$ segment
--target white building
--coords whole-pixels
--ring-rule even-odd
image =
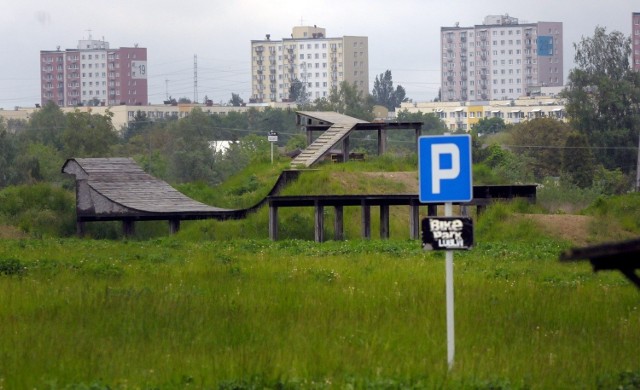
[[[533,90],[549,86],[562,86],[564,82],[563,69],[563,30],[561,22],[519,23],[518,19],[504,15],[490,15],[485,18],[483,24],[469,27],[441,27],[441,50],[442,56],[441,101],[464,101],[502,99],[515,99],[522,96],[530,96]]]
[[[318,98],[328,97],[332,88],[338,88],[340,83],[344,81],[356,86],[358,90],[368,93],[369,89],[368,50],[368,38],[363,36],[346,36],[335,38],[327,38],[325,29],[314,26],[298,26],[293,28],[291,38],[284,38],[280,40],[271,40],[270,35],[266,35],[265,40],[251,40],[252,70],[252,95],[249,101],[254,103],[271,102],[286,102],[292,100],[290,94],[293,83],[304,85],[308,99],[313,101]]]

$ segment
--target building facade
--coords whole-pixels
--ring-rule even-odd
[[[396,112],[405,110],[410,113],[431,113],[441,119],[450,131],[462,131],[469,132],[473,126],[482,119],[497,117],[502,119],[507,124],[515,124],[538,118],[551,118],[567,122],[564,101],[555,96],[540,96],[538,97],[525,97],[513,100],[503,100],[460,102],[409,102],[401,103],[401,107],[396,110]]]
[[[632,68],[637,71],[640,71],[640,12],[632,12],[632,32],[631,36],[632,42]]]
[[[519,23],[518,19],[504,15],[490,15],[485,18],[483,24],[470,27],[441,27],[441,50],[442,56],[441,101],[465,101],[503,99],[513,99],[523,96],[530,96],[533,91],[541,87],[554,86],[562,86],[564,81],[563,68],[563,27],[561,22]]]
[[[59,107],[72,106],[103,106],[123,104],[134,105],[148,105],[147,68],[147,49],[136,46],[110,49],[108,42],[101,40],[94,40],[90,37],[86,40],[80,40],[76,49],[67,49],[63,51],[58,47],[55,51],[40,51],[41,89],[41,105],[53,100]]]
[[[369,92],[368,38],[363,36],[345,36],[337,38],[327,38],[325,29],[315,26],[298,26],[293,28],[291,37],[278,40],[271,40],[270,35],[266,35],[265,40],[251,40],[252,72],[251,76],[252,94],[249,102],[257,103],[299,101],[300,97],[292,96],[292,85],[297,92],[304,86],[305,99],[313,101],[318,98],[328,97],[332,88],[338,88],[341,82],[345,81],[356,86],[359,91]]]

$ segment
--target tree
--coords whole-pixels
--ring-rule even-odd
[[[58,150],[63,150],[63,145],[62,136],[66,122],[65,114],[62,111],[54,102],[49,101],[45,106],[33,113],[30,120],[24,135],[27,142],[37,142],[46,145],[52,146]]]
[[[424,113],[420,111],[416,113],[409,113],[407,109],[397,112],[397,118],[399,122],[422,122],[422,134],[429,135],[443,135],[447,130],[446,123],[434,113]]]
[[[15,137],[7,131],[2,117],[0,117],[0,188],[2,188],[13,183],[16,175],[15,168],[15,160],[18,154],[18,152],[15,143]]]
[[[244,104],[244,102],[240,95],[235,93],[232,93],[232,96],[230,100],[229,99],[229,104],[230,104],[235,107],[243,106]]]
[[[305,83],[301,82],[299,79],[295,78],[291,81],[291,85],[289,89],[289,101],[298,103],[299,105],[303,105],[307,104],[309,99],[307,95]]]
[[[365,120],[373,120],[373,98],[368,94],[364,97],[362,91],[358,90],[356,84],[352,85],[345,81],[340,83],[339,88],[332,89],[328,98],[324,98],[316,99],[311,108],[320,111],[333,111],[360,119]]]
[[[387,70],[375,78],[374,87],[372,93],[375,104],[384,106],[391,111],[394,111],[396,107],[400,107],[400,103],[407,101],[405,89],[399,84],[394,91],[391,70]]]
[[[512,144],[508,146],[517,155],[528,159],[529,167],[536,180],[541,180],[549,176],[560,176],[562,171],[562,154],[560,151],[566,146],[568,137],[572,130],[570,126],[557,120],[549,118],[540,118],[514,125],[511,129],[510,133],[512,140]]]
[[[593,37],[583,38],[580,43],[574,44],[576,50],[575,59],[576,67],[570,71],[566,88],[561,95],[566,99],[565,107],[573,127],[580,133],[585,135],[589,145],[597,145],[603,149],[595,156],[598,162],[608,169],[621,168],[626,174],[635,169],[636,152],[635,148],[638,144],[638,131],[640,127],[640,72],[635,72],[630,68],[631,41],[617,30],[607,34],[605,27],[596,27]]]
[[[587,139],[584,134],[573,132],[566,139],[562,162],[562,170],[563,176],[573,184],[581,188],[587,188],[592,186],[594,177],[595,168],[594,157],[592,152],[588,145]]]
[[[492,117],[490,118],[481,118],[477,123],[472,126],[472,130],[479,135],[493,134],[502,131],[507,127],[503,119],[499,117]]]
[[[108,112],[104,115],[92,114],[89,112],[82,112],[77,111],[65,114],[66,122],[65,129],[62,134],[63,148],[65,158],[79,157],[103,157],[110,156],[112,147],[118,142],[118,136],[111,121],[112,113]]]

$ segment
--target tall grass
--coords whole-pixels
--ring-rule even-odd
[[[0,259],[17,259],[23,271],[0,277],[0,387],[9,388],[159,388],[245,388],[268,387],[306,388],[595,388],[599,382],[617,385],[640,371],[640,314],[637,291],[616,273],[592,274],[586,264],[560,265],[555,259],[565,244],[547,240],[481,241],[473,251],[456,253],[456,366],[447,372],[443,253],[422,253],[417,242],[395,240],[332,242],[241,240],[217,242],[187,242],[175,239],[112,242],[71,240],[3,240],[0,246]]]

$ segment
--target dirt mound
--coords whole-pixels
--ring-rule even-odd
[[[522,217],[534,221],[544,232],[572,242],[578,246],[588,245],[590,236],[589,225],[593,221],[593,217],[581,215],[561,214],[522,214]]]

